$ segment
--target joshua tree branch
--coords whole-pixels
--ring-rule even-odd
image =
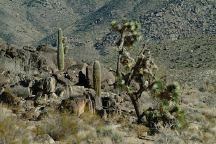
[[[125,36],[123,31],[123,34],[121,36],[121,41],[120,45],[118,49],[119,52],[118,53],[117,65],[116,74],[118,77],[120,74],[120,59],[122,54],[124,50],[123,45],[124,47],[124,40]]]

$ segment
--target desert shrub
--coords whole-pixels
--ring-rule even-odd
[[[107,127],[98,127],[97,129],[97,133],[98,137],[110,137],[111,139],[114,143],[118,143],[122,142],[122,137],[119,133],[115,131],[111,128]]]
[[[1,69],[3,69],[5,71],[9,71],[14,74],[21,73],[25,72],[24,71],[24,69],[21,65],[20,61],[17,60],[13,60],[8,58],[2,57],[1,59],[0,57],[0,61]]]
[[[48,134],[50,136],[55,140],[60,141],[69,141],[73,139],[75,143],[88,140],[89,138],[93,138],[95,137],[94,133],[94,129],[98,127],[102,127],[104,124],[101,119],[97,116],[89,113],[85,113],[79,118],[75,115],[72,114],[68,112],[60,113],[52,111],[49,111],[49,116],[45,118],[42,120],[40,125],[38,125],[36,133],[38,135]]]
[[[9,143],[14,144],[19,143],[26,144],[31,143],[32,137],[32,132],[25,127],[29,126],[24,122],[16,118],[16,116],[9,110],[4,106],[2,105],[0,105],[0,143]]]
[[[37,128],[37,135],[47,134],[51,136],[54,140],[59,140],[66,139],[71,135],[76,135],[78,131],[78,123],[76,118],[70,114],[68,113],[54,113],[50,115],[52,116],[44,119],[43,118],[41,125],[40,124]]]

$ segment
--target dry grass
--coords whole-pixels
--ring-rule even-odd
[[[78,121],[74,118],[76,117],[70,115],[66,113],[54,113],[49,116],[51,117],[48,117],[42,120],[40,125],[38,125],[36,133],[38,134],[36,135],[41,135],[46,134],[50,135],[54,140],[61,140],[66,139],[71,135],[75,135],[78,131],[78,124],[77,126]]]
[[[98,127],[97,130],[97,136],[100,138],[109,137],[112,141],[114,143],[121,143],[122,142],[122,138],[121,134],[116,131],[115,131],[110,127]]]
[[[14,74],[23,73],[24,73],[24,69],[21,65],[20,61],[16,60],[14,60],[7,58],[3,57],[5,58],[0,58],[0,63],[1,69],[3,69],[5,71],[9,71]]]
[[[113,130],[112,128],[106,127],[103,121],[98,117],[94,115],[87,113],[83,114],[80,119],[77,116],[66,113],[60,113],[50,110],[48,116],[40,121],[36,122],[27,122],[18,118],[15,114],[12,113],[11,108],[7,108],[6,106],[0,105],[0,143],[20,144],[18,143],[26,144],[33,143],[37,136],[42,136],[48,134],[53,140],[62,142],[67,143],[78,143],[85,142],[94,141],[99,144],[103,139],[108,137],[110,139],[114,142],[117,143],[121,141],[121,135]]]
[[[32,133],[30,129],[28,129],[28,127],[27,123],[23,121],[18,119],[13,113],[12,115],[12,111],[7,108],[6,106],[0,105],[0,143],[11,144],[19,144],[17,143],[27,144],[31,143],[32,137]]]
[[[118,141],[115,139],[119,139],[117,134],[112,132],[111,134],[107,135],[106,136],[107,133],[105,132],[110,131],[108,132],[112,131],[105,128],[104,129],[104,124],[102,120],[98,117],[89,113],[85,113],[79,118],[76,116],[66,112],[64,113],[49,112],[49,117],[43,119],[37,127],[36,134],[38,135],[42,135],[47,134],[52,137],[55,141],[59,141],[68,143],[70,142],[79,143],[85,141],[93,141],[98,139],[98,137],[111,137],[114,141]]]
[[[216,84],[214,83],[210,83],[209,81],[205,81],[204,84],[203,88],[204,90],[205,91],[216,94]]]

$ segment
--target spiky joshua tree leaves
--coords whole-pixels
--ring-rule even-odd
[[[139,23],[138,22],[130,21],[123,21],[119,23],[118,23],[115,21],[114,20],[111,24],[113,30],[119,33],[120,35],[120,39],[117,43],[118,49],[118,58],[117,62],[116,75],[119,76],[120,74],[120,63],[124,65],[126,65],[130,66],[131,64],[134,60],[130,57],[129,53],[126,52],[126,50],[132,47],[134,43],[138,41],[141,37],[140,28],[141,28]]]

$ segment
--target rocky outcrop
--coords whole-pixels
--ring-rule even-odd
[[[78,96],[76,97],[71,97],[68,99],[63,100],[61,103],[60,108],[59,106],[60,111],[68,111],[72,113],[75,113],[78,117],[85,112],[86,106],[87,108],[87,103],[91,103],[84,97],[82,96]],[[88,104],[91,105],[93,104]]]
[[[78,83],[85,85],[88,87],[93,88],[93,65],[88,65],[84,64],[81,71],[79,73],[80,78],[79,76],[80,82]],[[101,71],[101,87],[103,90],[104,91],[108,91],[112,89],[115,82],[115,77],[113,73],[113,72],[110,71],[103,67],[101,69],[102,73]],[[87,82],[87,85],[86,84]]]
[[[40,143],[47,144],[56,144],[54,140],[51,138],[53,137],[51,137],[47,134],[43,134],[45,135],[40,135],[34,138],[34,140],[33,144],[42,144]]]
[[[54,93],[56,88],[56,79],[52,77],[49,77],[45,78],[43,86],[44,88],[44,92],[48,94]]]

